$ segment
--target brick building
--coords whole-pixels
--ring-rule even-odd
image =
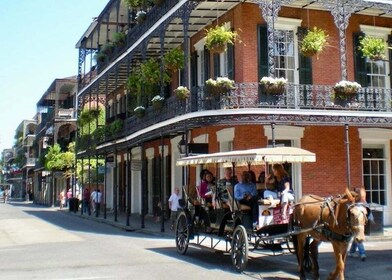
[[[167,0],[159,6],[144,4],[138,7],[128,7],[124,1],[111,0],[90,26],[77,44],[79,51],[79,85],[78,98],[79,112],[89,109],[94,102],[105,103],[105,126],[99,123],[98,118],[91,120],[88,130],[78,132],[78,158],[83,159],[106,159],[105,169],[104,198],[105,211],[151,214],[159,201],[166,201],[173,188],[183,184],[183,169],[174,164],[181,155],[177,145],[183,138],[191,149],[208,147],[208,152],[213,152],[263,147],[273,143],[304,148],[316,153],[318,162],[311,164],[294,164],[290,166],[296,198],[307,192],[324,196],[342,193],[347,186],[366,186],[368,201],[381,206],[384,211],[384,224],[392,225],[391,152],[391,50],[387,49],[382,60],[366,59],[358,47],[364,35],[380,39],[387,44],[391,43],[392,6],[382,1],[327,0],[313,1],[294,0],[222,1],[205,1]],[[240,39],[221,53],[215,53],[206,48],[205,36],[208,29],[219,24],[239,33]],[[328,32],[328,46],[316,57],[306,57],[299,51],[303,38],[314,26]],[[132,74],[141,72],[152,58],[161,75],[153,87],[140,81],[140,88],[133,87]],[[356,81],[362,86],[351,99],[341,102],[332,95],[334,85],[341,80]],[[226,76],[235,81],[235,87],[228,92],[218,96],[209,94],[205,85],[206,79]],[[283,93],[278,96],[268,95],[258,81],[265,76],[286,78],[288,82]],[[184,51],[184,69],[166,71],[163,57],[175,47]],[[172,92],[179,86],[187,86],[191,95],[185,100],[181,100]],[[154,95],[164,97],[164,104],[158,110],[152,105]],[[191,168],[189,184],[196,184],[197,168]],[[142,23],[138,11],[146,11],[146,18]],[[140,116],[134,109],[143,106]],[[213,172],[218,176],[219,170],[212,168]],[[168,82],[164,76],[164,72],[168,74]],[[262,170],[255,168],[256,174]],[[117,38],[122,34],[123,41]]]

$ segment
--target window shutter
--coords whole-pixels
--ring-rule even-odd
[[[205,46],[204,49],[204,68],[205,78],[207,81],[210,77],[210,52]],[[206,81],[203,81],[203,85],[204,83]]]
[[[220,54],[218,53],[214,53],[213,55],[214,71],[214,77],[215,79],[220,76]]]
[[[299,83],[302,85],[311,84],[313,83],[312,78],[312,59],[301,54],[301,53],[298,49],[298,54],[299,64],[298,62],[299,68]],[[300,42],[307,33],[308,32],[307,28],[302,27],[298,27],[298,36]]]
[[[390,84],[392,87],[392,77],[391,73],[392,69],[392,35],[388,35],[388,41],[387,43],[389,48],[388,51],[389,58],[388,56],[389,62],[389,73],[387,73],[389,76],[390,80]]]
[[[196,51],[192,53],[191,58],[191,87],[197,87],[198,83],[197,76],[197,60],[198,54],[197,56],[197,51]]]
[[[267,26],[263,25],[259,25],[261,26],[258,26],[258,68],[259,80],[264,76],[269,76],[268,65],[268,41]]]
[[[234,45],[230,44],[228,44],[227,49],[227,56],[228,74],[228,78],[232,80],[234,80],[234,73],[235,62],[234,49]]]
[[[367,73],[366,66],[366,58],[363,57],[361,52],[358,48],[359,46],[360,38],[366,35],[362,32],[358,32],[353,34],[353,44],[354,48],[353,52],[354,56],[354,63],[355,77],[355,81],[362,85],[363,87],[367,87],[368,85]]]

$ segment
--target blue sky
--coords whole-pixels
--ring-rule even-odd
[[[110,0],[0,0],[0,116],[1,120],[0,129],[0,152],[5,148],[13,147],[15,130],[22,120],[33,118],[36,112],[36,103],[48,88],[54,79],[77,75],[78,52],[75,45],[92,21],[92,17],[97,17]]]

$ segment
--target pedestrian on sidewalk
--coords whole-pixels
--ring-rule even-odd
[[[354,238],[352,242],[351,247],[348,254],[349,257],[360,257],[362,261],[366,261],[366,253],[364,245],[364,241],[358,242]],[[355,188],[354,190],[358,195],[355,203],[359,203],[367,215],[367,208],[366,210],[367,205],[366,198],[366,192],[364,188],[360,188]],[[358,248],[358,252],[356,252],[357,250]]]
[[[102,200],[102,192],[101,194],[100,189],[97,189],[94,196],[93,197],[93,202],[95,207],[95,211],[96,217],[99,217],[100,211],[100,207]]]
[[[66,194],[66,206],[70,207],[69,206],[69,203],[71,198],[73,197],[72,190],[70,187],[68,191]]]
[[[176,187],[174,190],[173,194],[170,197],[168,201],[169,203],[169,207],[171,211],[170,220],[171,218],[171,230],[174,230],[174,225],[177,218],[177,213],[179,206],[179,198],[180,200],[179,192],[179,188]]]
[[[97,193],[97,189],[93,189],[95,190],[92,192],[91,191],[90,198],[91,203],[92,201],[91,208],[92,206],[92,211],[95,215],[96,211],[95,205],[94,201],[94,197],[95,198]]]
[[[91,196],[89,189],[86,187],[83,192],[82,209],[82,211],[85,215],[86,214],[88,213],[89,217],[91,215],[90,204],[90,194]]]
[[[59,202],[59,208],[62,209],[63,209],[65,201],[65,190],[62,190],[59,194],[58,198]]]

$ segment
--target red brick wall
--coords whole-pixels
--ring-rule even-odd
[[[335,195],[343,192],[347,185],[346,162],[345,126],[308,126],[305,127],[304,136],[301,140],[301,148],[303,148],[316,153],[316,163],[302,163],[302,186],[303,194],[310,193],[322,196]],[[266,146],[267,142],[262,125],[240,125],[235,127],[234,150],[257,148]],[[349,127],[350,154],[351,174],[351,186],[362,186],[362,148],[358,133],[358,129],[354,127]],[[216,137],[216,132],[227,127],[221,126],[214,126],[192,130],[192,138],[207,133],[209,134],[209,152],[211,153],[219,151],[218,143]],[[195,183],[195,168],[191,168],[191,184]],[[263,167],[252,167],[257,176]],[[207,167],[215,174],[217,173],[214,166]],[[237,175],[245,168],[237,168]]]

